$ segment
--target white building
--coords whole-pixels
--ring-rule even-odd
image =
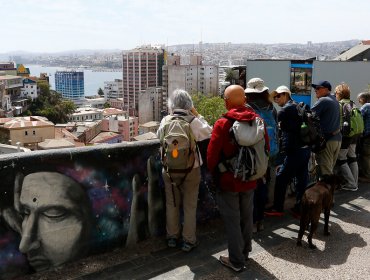
[[[30,98],[33,100],[37,98],[38,96],[38,90],[37,83],[36,81],[29,78],[25,78],[24,80],[23,78],[23,88],[21,88],[21,97]]]
[[[107,99],[112,99],[123,98],[123,83],[122,79],[116,79],[113,81],[105,81],[104,84],[104,97]]]
[[[101,109],[97,109],[89,107],[81,107],[76,109],[75,113],[73,113],[70,117],[70,121],[73,122],[91,121],[102,120],[103,118],[103,110]]]
[[[206,65],[201,65],[167,65],[163,66],[162,75],[163,73],[163,93],[165,101],[169,97],[174,90],[179,88],[184,89],[190,93],[199,92],[203,94],[212,96],[217,95],[219,91],[218,78],[218,66]],[[199,58],[193,60],[200,63]]]

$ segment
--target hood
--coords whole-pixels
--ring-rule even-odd
[[[222,116],[224,116],[227,118],[228,118],[240,121],[250,121],[255,119],[257,115],[253,109],[243,106],[242,107],[234,108],[230,110]]]

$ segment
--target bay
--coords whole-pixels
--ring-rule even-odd
[[[39,77],[41,73],[47,73],[49,76],[49,80],[51,89],[55,90],[55,72],[58,71],[74,70],[79,71],[84,71],[84,84],[85,96],[89,96],[97,94],[99,88],[104,89],[104,81],[114,81],[114,79],[122,79],[122,72],[97,71],[93,71],[92,69],[69,68],[63,67],[56,67],[37,65],[25,65],[25,67],[29,68],[31,76],[35,76]]]

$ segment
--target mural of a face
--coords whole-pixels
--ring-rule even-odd
[[[77,258],[84,254],[86,247],[91,226],[90,210],[88,200],[84,189],[74,180],[62,174],[55,172],[36,172],[25,176],[19,192],[19,200],[15,197],[15,201],[16,207],[20,212],[23,217],[21,239],[19,249],[22,253],[26,254],[30,264],[36,271],[40,271],[59,266]]]

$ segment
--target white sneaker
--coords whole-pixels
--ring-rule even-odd
[[[340,189],[351,191],[357,191],[358,189],[358,187],[357,186],[353,187],[346,186],[342,186],[342,188]]]

